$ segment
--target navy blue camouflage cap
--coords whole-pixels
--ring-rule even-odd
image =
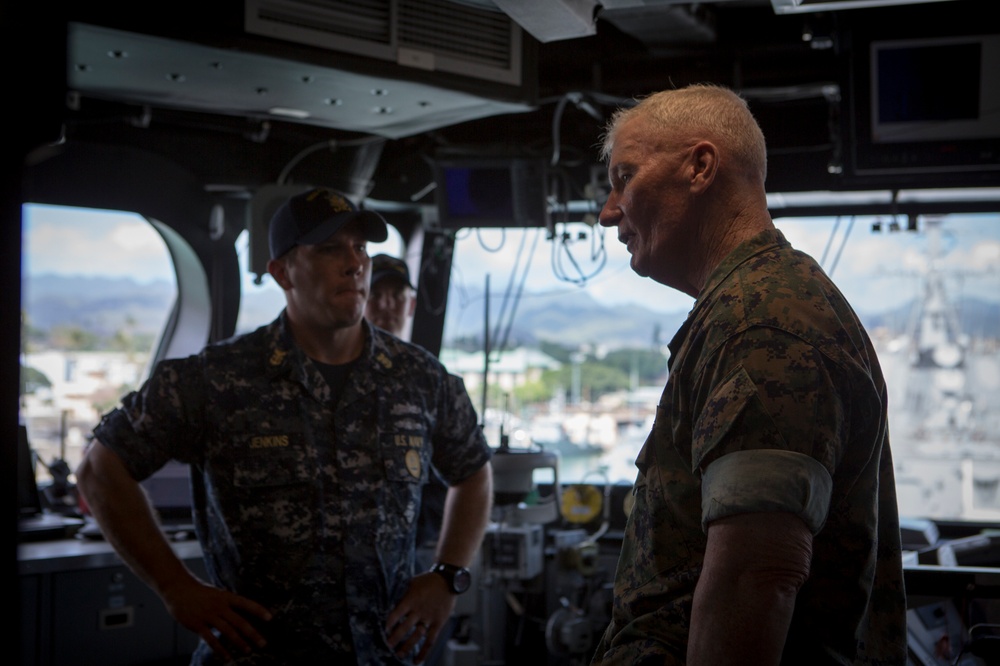
[[[280,206],[270,221],[269,232],[270,257],[275,260],[297,245],[312,245],[327,239],[349,222],[356,220],[362,221],[365,238],[371,242],[382,242],[388,238],[386,221],[375,211],[361,209],[343,194],[329,188],[315,188],[292,197]]]
[[[372,257],[371,281],[371,285],[374,285],[384,278],[391,277],[395,277],[401,280],[412,289],[414,287],[411,281],[408,266],[402,259],[385,254],[380,254]]]

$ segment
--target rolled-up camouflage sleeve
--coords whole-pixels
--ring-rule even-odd
[[[833,481],[826,469],[812,458],[796,452],[772,450],[739,451],[726,455],[712,463],[704,473],[702,489],[702,527],[707,530],[708,524],[715,520],[741,513],[766,512],[788,512],[800,516],[815,536],[825,523],[829,509]]]
[[[799,515],[816,535],[823,527],[829,510],[835,470],[848,438],[849,388],[835,364],[810,345],[792,335],[764,327],[733,338],[721,352],[719,365],[709,369],[708,377],[721,379],[707,383],[692,436],[692,471],[702,470],[702,522],[704,529],[711,521],[738,513],[785,511]]]
[[[198,410],[192,410],[190,406],[197,403],[195,396],[202,392],[193,383],[197,361],[195,357],[161,362],[147,381],[140,389],[123,397],[121,405],[104,416],[94,430],[94,437],[118,455],[133,478],[140,481],[151,475],[172,459],[190,463],[193,459],[195,445],[203,434]]]

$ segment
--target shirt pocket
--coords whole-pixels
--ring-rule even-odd
[[[749,403],[756,395],[757,387],[744,368],[740,366],[713,392],[698,415],[692,431],[692,446],[691,471],[695,472],[703,466],[703,462],[726,437]]]
[[[275,434],[273,435],[257,435],[241,438],[235,438],[234,450],[239,453],[231,458],[233,486],[249,490],[272,488],[309,483],[315,478],[315,465],[311,464],[299,436],[292,434]]]
[[[386,433],[381,436],[381,449],[386,479],[391,483],[395,483],[423,485],[428,479],[430,457],[429,453],[430,449],[424,433]]]
[[[267,445],[257,448],[242,447],[238,456],[230,460],[228,466],[233,491],[223,501],[230,534],[241,550],[247,570],[264,571],[278,562],[289,571],[302,572],[310,549],[302,546],[312,543],[323,520],[321,484],[317,467],[295,436],[288,436],[287,444],[283,436],[245,438],[249,441],[265,441]]]
[[[423,433],[410,433],[397,432],[383,434],[380,439],[384,473],[386,481],[384,491],[384,519],[386,527],[396,535],[409,535],[415,530],[422,500],[422,490],[429,478],[430,448]]]

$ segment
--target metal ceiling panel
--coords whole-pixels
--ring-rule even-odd
[[[533,110],[528,104],[499,101],[468,93],[407,80],[365,75],[339,68],[337,53],[331,52],[329,67],[83,24],[71,24],[69,32],[68,84],[70,89],[99,98],[163,107],[266,119],[278,119],[378,135],[395,139],[483,117]]]

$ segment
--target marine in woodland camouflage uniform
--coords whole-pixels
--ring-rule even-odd
[[[798,593],[782,660],[783,665],[902,664],[906,653],[905,600],[900,562],[900,538],[886,416],[886,387],[871,342],[848,303],[812,258],[792,249],[779,231],[765,231],[738,247],[713,271],[682,328],[671,342],[670,375],[657,410],[655,425],[636,461],[639,471],[615,585],[613,618],[596,651],[595,664],[684,664],[693,594],[705,552],[707,523],[741,512],[790,512],[802,518],[814,536],[810,576]]]
[[[422,487],[434,467],[449,483],[458,483],[479,469],[491,456],[467,393],[431,354],[364,323],[367,343],[336,402],[319,368],[292,343],[283,316],[271,324],[185,359],[163,361],[141,391],[125,396],[122,407],[110,413],[94,431],[97,438],[121,457],[136,480],[145,479],[172,458],[191,465],[196,527],[212,583],[267,605],[274,618],[259,628],[268,640],[267,648],[236,659],[239,664],[295,663],[296,654],[310,664],[319,655],[350,658],[366,664],[411,663],[395,656],[387,644],[384,621],[414,573],[413,554]],[[202,642],[193,663],[222,663]]]

